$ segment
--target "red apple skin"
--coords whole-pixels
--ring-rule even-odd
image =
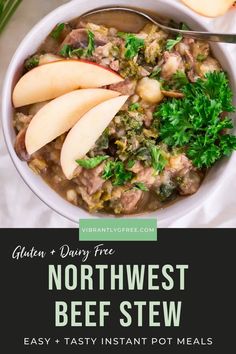
[[[67,61],[74,62],[81,62],[94,65],[106,70],[112,73],[120,78],[122,82],[124,80],[118,73],[111,69],[103,66],[99,64],[88,60],[82,59],[63,59],[59,61],[61,62],[69,62]],[[55,62],[51,62],[44,64],[40,65],[43,66],[50,65],[55,63],[56,61]],[[36,67],[32,69],[30,70],[32,71],[37,69],[37,67]],[[56,60],[58,61],[60,60]]]
[[[81,88],[95,88],[104,87],[113,83],[122,82],[124,79],[118,74],[112,70],[91,61],[85,60],[64,59],[58,61],[46,63],[31,70],[20,78],[13,91],[13,106],[18,107],[45,101],[50,100],[69,92]],[[55,65],[51,70],[50,65]],[[72,75],[75,70],[75,76]],[[93,65],[94,70],[91,69]],[[99,68],[100,70],[94,69]]]
[[[123,80],[123,78],[116,72],[110,68],[105,67],[99,64],[88,60],[82,59],[77,59],[79,60],[75,60],[73,61],[78,61],[86,63],[92,64],[107,70],[107,71],[111,72],[115,75],[116,75]]]

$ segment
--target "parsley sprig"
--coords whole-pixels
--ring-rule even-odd
[[[111,179],[113,184],[113,185],[118,186],[124,185],[124,184],[132,179],[133,175],[133,173],[129,171],[127,171],[123,162],[121,161],[111,161],[109,160],[106,164],[104,170],[102,178],[106,180]]]
[[[166,45],[166,49],[167,51],[171,51],[175,46],[177,44],[183,39],[182,35],[179,34],[176,38],[177,39],[168,39]]]
[[[80,159],[76,160],[77,163],[82,167],[86,169],[92,169],[96,167],[102,162],[109,158],[109,156],[105,155],[106,156],[102,155],[103,156],[97,156],[92,158]]]
[[[176,45],[183,39],[183,36],[181,34],[177,34],[179,35],[175,38],[177,39],[168,39],[166,43],[166,49],[167,51],[171,51],[175,46]],[[181,23],[179,28],[182,30],[189,30],[189,28],[185,23]]]
[[[209,167],[222,157],[229,154],[236,149],[236,136],[229,134],[226,130],[233,128],[233,124],[231,119],[227,117],[222,117],[222,112],[232,112],[236,110],[232,103],[232,92],[230,88],[228,80],[224,72],[216,72],[207,73],[204,79],[200,79],[193,83],[189,83],[181,89],[185,96],[182,100],[170,99],[160,105],[154,115],[156,119],[160,120],[160,137],[164,143],[171,147],[184,147],[188,157],[192,160],[194,165],[199,168]]]
[[[152,166],[156,172],[162,172],[164,169],[167,163],[167,161],[161,149],[157,146],[150,144],[149,149],[151,157],[151,160]]]
[[[57,25],[53,30],[50,35],[53,39],[58,40],[60,38],[61,34],[65,28],[65,23],[61,23]]]
[[[74,56],[82,57],[81,56],[87,57],[92,56],[93,53],[95,49],[95,37],[94,33],[89,30],[87,31],[88,35],[88,44],[87,48],[84,49],[82,48],[73,49],[73,47],[71,45],[65,44],[60,51],[60,55],[64,57],[68,57],[70,58]]]
[[[118,36],[125,39],[125,46],[126,50],[124,56],[125,54],[125,58],[130,59],[134,58],[145,45],[145,43],[144,39],[138,38],[136,35],[129,33],[118,32]]]
[[[170,79],[166,80],[163,80],[162,78],[162,86],[164,90],[178,90],[187,85],[189,81],[184,71],[180,71],[180,70],[175,73],[174,73]]]

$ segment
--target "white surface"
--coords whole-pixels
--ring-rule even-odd
[[[0,143],[0,190],[1,194],[0,201],[0,227],[74,227],[76,225],[61,217],[52,211],[35,196],[24,183],[14,167],[6,150],[1,132]],[[224,186],[219,188],[215,193],[210,196],[204,206],[193,211],[187,210],[185,216],[178,219],[167,222],[161,226],[178,227],[236,227],[236,184],[235,180],[236,174],[234,170],[225,180]],[[42,1],[32,0],[24,0],[1,37],[0,38],[0,86],[2,83],[3,77],[11,57],[18,45],[20,41],[36,22],[54,8],[68,1],[58,0]],[[226,17],[213,20],[203,19],[211,24],[212,28],[236,33],[236,26],[235,22],[236,12],[231,12]],[[231,46],[231,51],[233,57],[236,53],[236,46]],[[236,167],[236,156],[233,157]]]

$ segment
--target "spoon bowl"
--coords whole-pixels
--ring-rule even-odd
[[[213,42],[230,43],[236,43],[236,34],[232,33],[215,33],[211,32],[195,31],[188,29],[183,29],[177,28],[173,26],[174,23],[162,18],[157,15],[153,16],[146,13],[141,10],[134,8],[117,6],[115,7],[104,7],[84,13],[82,16],[83,19],[89,16],[98,14],[100,13],[109,15],[110,12],[118,11],[126,13],[133,13],[140,16],[144,17],[146,20],[151,22],[166,31],[173,34],[177,35],[181,35],[185,37],[202,40]]]

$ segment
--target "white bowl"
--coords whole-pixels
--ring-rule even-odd
[[[2,108],[3,130],[5,139],[10,155],[17,170],[31,190],[44,202],[55,211],[72,221],[77,222],[81,218],[90,218],[95,216],[69,203],[62,198],[55,192],[38,176],[33,173],[25,162],[19,160],[14,150],[15,133],[12,124],[13,110],[11,97],[13,87],[19,78],[24,61],[27,57],[35,52],[46,37],[57,23],[68,21],[81,15],[86,12],[99,7],[119,5],[137,7],[156,12],[166,17],[171,18],[179,22],[185,22],[195,29],[200,29],[207,30],[207,25],[202,24],[201,17],[190,10],[179,2],[170,0],[96,0],[92,1],[84,0],[74,0],[56,9],[40,21],[28,34],[24,39],[16,51],[9,66],[4,83],[2,98]],[[223,159],[211,169],[198,192],[194,195],[180,200],[165,209],[144,215],[143,217],[157,217],[159,226],[164,222],[166,226],[167,220],[176,219],[204,203],[209,195],[224,182],[224,177],[229,171],[231,167],[232,159]],[[236,73],[230,58],[227,48],[215,43],[212,47],[214,54],[229,75],[232,87],[235,93]],[[97,217],[102,217],[102,215],[97,215]]]

